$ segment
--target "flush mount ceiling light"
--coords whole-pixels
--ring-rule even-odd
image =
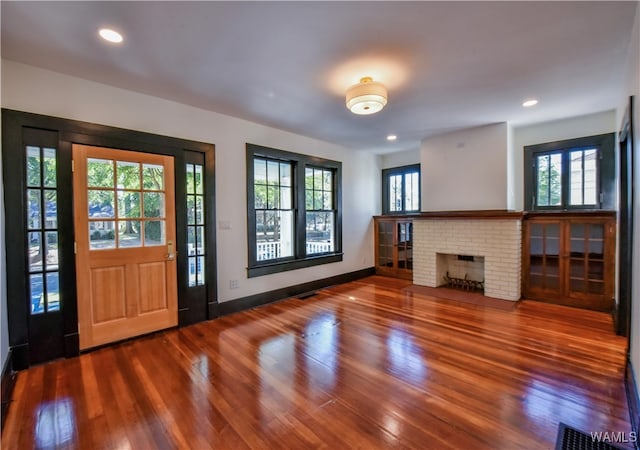
[[[362,115],[372,114],[381,110],[387,104],[387,90],[381,83],[373,81],[372,77],[363,77],[358,84],[351,86],[346,93],[346,106],[352,113]]]
[[[397,140],[397,135],[391,134],[386,137],[386,139],[389,141],[393,141]]]
[[[534,99],[531,99],[524,101],[522,104],[523,107],[530,107],[535,106],[538,102],[538,100]]]
[[[123,40],[123,36],[118,32],[112,29],[107,28],[103,28],[99,30],[99,34],[101,38],[109,42],[114,43],[121,43]]]

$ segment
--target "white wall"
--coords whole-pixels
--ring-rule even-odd
[[[514,172],[513,178],[515,181],[513,185],[513,209],[522,210],[524,206],[524,146],[533,145],[562,140],[609,133],[616,131],[616,113],[613,109],[598,113],[519,127],[513,127],[513,142],[510,153],[513,162],[510,166]]]
[[[217,230],[218,292],[220,302],[365,268],[372,267],[374,262],[372,216],[380,212],[380,177],[370,175],[380,173],[380,157],[356,151],[280,130],[181,104],[5,60],[2,66],[2,106],[6,108],[84,121],[212,143],[216,145],[216,212],[218,222],[224,221],[231,224],[231,229]],[[245,146],[246,142],[343,161],[343,241],[344,261],[342,262],[249,279],[245,276],[247,264]],[[239,280],[239,288],[230,290],[230,280]]]
[[[523,183],[522,177],[517,177],[518,173],[516,167],[518,164],[522,165],[522,161],[514,150],[514,129],[512,125],[508,123],[507,130],[507,210],[522,210],[522,208],[518,208],[519,205],[516,197],[519,191],[519,184]]]
[[[439,211],[507,209],[507,196],[508,128],[505,122],[459,131],[425,139],[421,146],[422,211]]]
[[[381,155],[382,163],[382,169],[392,168],[410,165],[419,164],[421,159],[420,148],[415,149]]]

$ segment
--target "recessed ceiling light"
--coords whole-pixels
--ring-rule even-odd
[[[393,134],[389,134],[391,135],[388,135],[386,139],[389,141],[395,141],[397,138],[397,136]]]
[[[524,101],[522,104],[523,107],[530,107],[535,106],[538,102],[538,100],[534,99],[531,99]]]
[[[112,29],[107,28],[103,28],[99,30],[99,35],[105,40],[112,43],[121,43],[123,40],[123,36],[118,32]]]

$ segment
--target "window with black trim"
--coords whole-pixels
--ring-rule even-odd
[[[341,163],[324,159],[255,145],[247,144],[247,197],[249,277],[253,277],[342,260],[341,243]]]
[[[34,315],[60,310],[59,267],[58,205],[57,162],[57,148],[51,148],[26,145],[26,206],[27,218],[29,265],[30,314]]]
[[[525,147],[525,210],[587,210],[614,209],[615,184],[614,133],[535,145]]]
[[[383,214],[395,214],[416,213],[420,212],[421,203],[420,192],[420,164],[411,165],[387,169],[382,170],[383,210]]]
[[[188,273],[188,287],[204,285],[206,280],[205,271],[206,248],[205,241],[205,220],[204,207],[205,203],[204,188],[204,166],[201,164],[193,164],[187,163],[186,168],[187,241]]]

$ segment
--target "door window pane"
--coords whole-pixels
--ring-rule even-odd
[[[202,285],[205,278],[205,258],[202,256],[200,256],[196,258],[196,271],[197,283],[198,285]]]
[[[87,187],[95,187],[114,188],[114,174],[113,161],[100,159],[88,158],[87,161]]]
[[[203,166],[201,165],[195,165],[194,184],[195,182],[195,193],[200,195],[204,194],[204,187]]]
[[[44,227],[48,229],[57,229],[57,191],[49,189],[44,190],[45,206],[44,210],[45,214],[45,222]]]
[[[60,308],[60,301],[59,278],[57,272],[51,272],[46,274],[47,292],[47,311],[58,311]]]
[[[88,210],[89,218],[114,218],[114,191],[106,190],[87,190],[88,202]]]
[[[201,196],[196,196],[195,205],[195,223],[199,225],[203,225],[204,223],[204,198]]]
[[[40,152],[40,148],[38,147],[27,146],[26,151],[26,172],[27,186],[34,187],[41,187],[41,175]]]
[[[43,148],[43,175],[44,187],[52,188],[56,188],[56,181],[57,177],[56,170],[57,161],[56,154],[56,150],[52,148]]]
[[[143,164],[143,189],[148,190],[164,190],[164,167],[160,165],[148,164]]]
[[[118,218],[137,218],[141,217],[140,210],[140,192],[124,191],[118,191]]]
[[[157,221],[145,221],[144,238],[144,246],[155,246],[164,245],[165,241],[165,235],[164,220]]]
[[[117,161],[117,185],[118,189],[136,190],[140,190],[140,164],[138,163],[122,161]]]
[[[37,189],[29,189],[27,193],[28,204],[27,215],[28,213],[27,221],[28,225],[28,229],[37,229],[41,228],[41,190]]]
[[[202,226],[200,226],[196,228],[196,250],[198,255],[204,255],[205,253],[205,228]]]
[[[144,192],[144,217],[149,218],[155,218],[164,217],[165,213],[164,197],[164,193],[156,192]]]
[[[29,248],[29,272],[43,271],[43,258],[42,235],[40,232],[28,232]]]
[[[43,276],[40,272],[39,274],[34,274],[29,276],[30,300],[30,310],[32,314],[45,313],[44,296]]]
[[[129,220],[125,221],[118,221],[118,248],[137,247],[141,247],[141,230],[140,226],[141,222],[133,220]]]
[[[88,223],[89,231],[89,239],[90,249],[93,250],[108,249],[115,248],[115,221],[93,221]]]
[[[196,227],[194,226],[191,226],[187,227],[187,244],[188,248],[187,253],[190,257],[191,256],[196,254]]]
[[[58,231],[48,231],[44,233],[46,240],[46,270],[58,270],[59,258],[58,235]]]

